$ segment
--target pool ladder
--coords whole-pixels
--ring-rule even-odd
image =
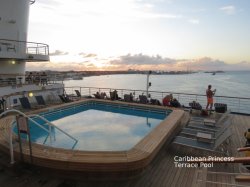
[[[72,147],[73,150],[76,145],[78,141],[78,140],[63,130],[52,123],[45,118],[41,116],[36,114],[33,114],[28,116],[27,115],[28,119],[33,119],[29,117],[35,117],[40,119],[44,121],[46,125],[47,124],[49,127],[49,131],[46,131],[49,133],[50,139],[50,143],[52,142],[52,138],[51,133],[52,135],[52,131],[51,127],[53,127],[57,129],[69,137],[75,141],[74,145]],[[46,141],[48,136],[47,136],[45,141],[44,144]],[[32,120],[33,123],[36,121]],[[41,126],[39,123],[38,125]],[[37,124],[37,122],[35,123]]]
[[[78,141],[78,140],[63,130],[56,126],[45,118],[39,115],[35,114],[29,115],[29,116],[20,111],[15,109],[10,109],[12,110],[8,110],[0,114],[0,118],[1,118],[7,114],[10,113],[16,113],[23,116],[28,118],[28,120],[29,120],[42,129],[49,133],[50,138],[50,142],[52,142],[51,133],[51,127],[53,127],[57,129],[75,141],[74,145],[72,146],[72,150],[75,147]],[[10,131],[10,135],[9,140],[10,148],[11,164],[14,164],[13,144],[12,143],[12,131]],[[49,131],[30,117],[35,117],[39,118],[45,122],[47,122],[44,124],[48,124],[49,128]]]

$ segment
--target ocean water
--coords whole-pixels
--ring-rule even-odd
[[[149,79],[152,84],[149,90],[152,91],[160,91],[173,92],[184,93],[201,94],[205,94],[208,85],[211,84],[212,85],[212,89],[216,89],[216,96],[222,96],[243,97],[250,98],[250,86],[249,82],[250,78],[250,71],[239,71],[235,72],[231,72],[217,73],[216,75],[212,75],[209,73],[203,73],[203,72],[191,74],[175,75],[150,75]],[[110,88],[146,90],[146,75],[138,74],[122,74],[120,75],[107,75],[86,77],[82,80],[69,80],[64,82],[66,87],[72,86]]]

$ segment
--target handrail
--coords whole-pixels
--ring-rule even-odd
[[[28,119],[32,121],[35,124],[47,132],[50,133],[47,129],[43,127],[39,124],[30,118],[28,116],[20,111],[13,109],[5,111],[4,112],[0,114],[0,118],[1,118],[5,115],[11,112],[15,112],[25,117],[28,117]],[[10,132],[10,137],[9,141],[10,147],[10,153],[11,159],[10,163],[13,164],[14,164],[14,153],[12,141],[12,129]]]
[[[227,109],[230,109],[232,113],[246,115],[250,115],[250,97],[224,96],[219,95],[215,95],[214,97],[216,102],[214,103],[222,103],[227,104]],[[165,96],[169,94],[173,94],[176,99],[180,102],[182,106],[187,107],[188,107],[190,102],[194,101],[199,102],[202,106],[206,106],[206,95],[204,94],[186,93],[167,91],[152,91],[150,90],[149,92],[151,96],[150,98],[157,99],[161,102]],[[146,90],[138,89],[132,89],[110,88],[88,87],[74,86],[68,86],[63,88],[65,89],[67,94],[72,94],[74,93],[74,89],[79,89],[81,93],[81,95],[86,96],[91,96],[97,92],[109,92],[113,90],[117,90],[119,96],[122,97],[126,94],[127,94],[132,92],[135,99],[137,99],[142,93],[146,94]]]
[[[151,90],[148,92],[157,93],[165,93],[180,94],[185,95],[200,96],[206,96],[205,94],[201,94],[189,93],[176,92],[168,91],[156,91],[152,90],[151,92]],[[87,88],[85,89],[89,88],[92,89],[90,88],[97,89],[107,89],[116,90],[120,90],[135,91],[146,92],[146,90],[134,89],[130,89],[114,88],[105,88],[101,87],[103,88],[99,87],[79,87],[82,88]],[[220,96],[216,95],[216,97],[230,98],[241,99],[249,99],[250,101],[250,97],[242,97],[226,96]],[[75,88],[78,86],[66,86],[68,87],[64,87],[67,88]]]
[[[49,131],[38,123],[22,112],[18,110],[14,109],[9,109],[11,110],[7,110],[0,114],[0,118],[7,114],[11,112],[15,112],[25,117],[26,117],[32,122],[44,130],[49,133]]]
[[[78,142],[78,140],[63,130],[56,126],[45,118],[41,116],[36,114],[28,115],[31,117],[37,117],[41,119],[47,123],[45,124],[47,124],[57,129],[69,137],[77,142]]]
[[[24,45],[26,49],[26,53],[28,54],[45,55],[49,55],[49,45],[47,44],[34,42],[30,42],[18,40],[4,39],[0,38],[0,44],[10,46],[11,44],[11,48],[8,48],[7,51],[10,49],[13,49],[16,53],[16,45]],[[36,50],[31,50],[34,49]],[[40,50],[43,49],[42,51]]]
[[[69,134],[58,127],[56,126],[45,118],[39,115],[35,114],[29,115],[29,116],[18,110],[14,109],[9,109],[11,110],[4,111],[4,112],[0,114],[0,118],[5,115],[11,112],[15,112],[23,116],[28,118],[31,121],[41,128],[48,132],[49,133],[51,132],[49,131],[45,128],[43,127],[38,123],[31,118],[29,117],[33,117],[33,116],[41,119],[47,123],[45,124],[49,124],[48,125],[53,127],[57,129],[63,133],[77,142],[79,141],[72,136],[70,135]]]
[[[44,85],[50,84],[63,83],[63,78],[62,76],[48,75],[45,76],[40,73],[41,74],[36,74],[32,76],[29,76],[27,73],[26,75],[22,74],[1,74],[0,77],[0,86],[19,85],[35,84]]]

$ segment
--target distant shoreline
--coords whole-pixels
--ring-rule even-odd
[[[126,71],[54,71],[47,70],[41,72],[47,72],[45,73],[49,76],[56,76],[65,79],[71,78],[76,76],[81,77],[97,76],[106,75],[110,75],[129,74],[148,74],[149,72],[149,71],[130,70]],[[150,74],[155,75],[176,75],[191,74],[196,73],[198,72],[190,71],[151,71],[150,70]],[[27,71],[26,74],[27,75],[32,71]]]

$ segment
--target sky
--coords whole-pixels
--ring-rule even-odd
[[[156,70],[250,70],[250,55],[249,51],[250,41],[250,0],[244,0],[126,0],[37,0],[35,4],[31,5],[30,9],[28,41],[45,43],[50,46],[50,62],[39,62],[27,63],[27,69],[32,70],[38,69],[73,70],[128,70],[126,69]]]

